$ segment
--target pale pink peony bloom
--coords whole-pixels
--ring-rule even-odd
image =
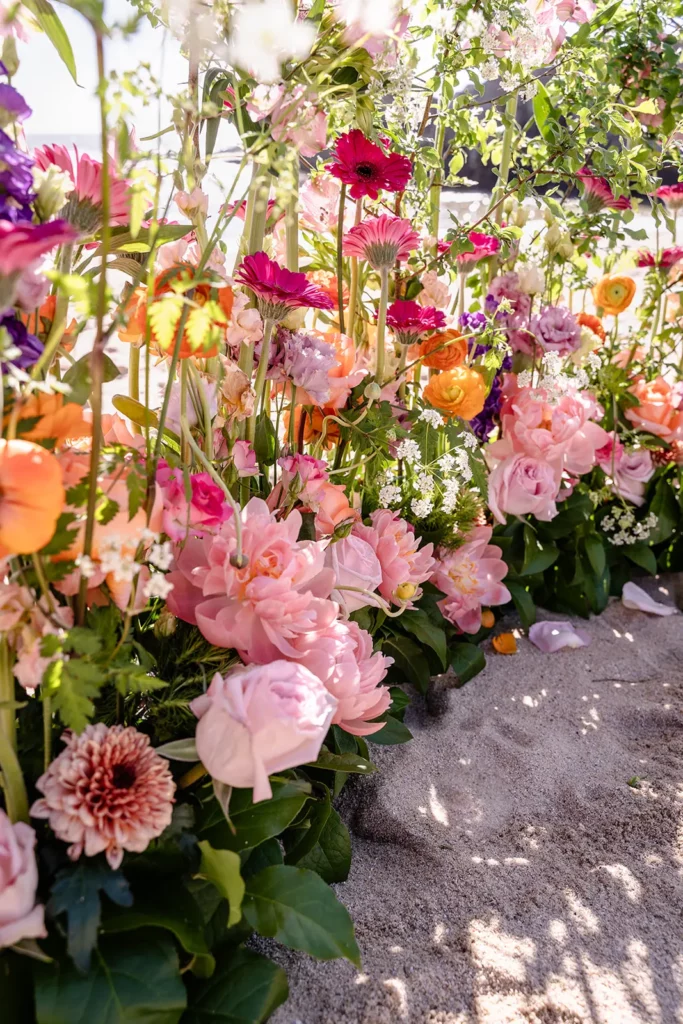
[[[351,734],[361,736],[370,735],[380,730],[385,723],[372,721],[387,710],[391,702],[389,687],[380,686],[393,659],[373,650],[372,637],[354,621],[344,622],[337,620],[318,634],[302,637],[295,645],[299,653],[295,659],[320,679],[328,690],[339,702],[331,723],[337,724]]]
[[[324,542],[298,541],[302,520],[301,514],[296,510],[279,523],[263,500],[253,497],[242,511],[242,541],[247,563],[242,569],[232,565],[236,551],[235,527],[232,519],[220,526],[215,535],[199,539],[191,537],[177,556],[175,570],[166,578],[175,586],[168,598],[168,607],[178,617],[197,626],[208,641],[220,647],[235,648],[244,662],[266,663],[283,656],[292,656],[292,641],[298,636],[325,628],[337,617],[338,606],[328,598],[334,583],[334,573],[324,567],[325,546]]]
[[[57,838],[70,844],[67,853],[75,861],[84,853],[89,857],[104,852],[110,866],[115,870],[120,866],[125,851],[140,853],[171,823],[175,786],[166,761],[151,747],[149,737],[131,727],[111,726],[99,723],[87,726],[80,735],[64,733],[66,746],[35,784],[43,796],[31,807],[31,816],[48,820]]]
[[[21,622],[27,619],[28,615],[34,604],[33,596],[27,587],[14,583],[3,581],[0,584],[0,633],[6,635],[16,628]]]
[[[333,570],[335,575],[335,588],[331,595],[348,614],[368,605],[376,606],[376,602],[371,595],[381,584],[383,578],[382,567],[373,547],[367,541],[356,535],[351,534],[327,546],[325,565]],[[359,593],[360,589],[367,593]]]
[[[672,386],[661,375],[650,381],[638,380],[630,387],[630,391],[641,403],[625,410],[625,416],[637,429],[653,434],[668,442],[683,439],[683,409],[681,405],[681,393],[678,385]]]
[[[233,463],[240,478],[250,477],[259,475],[259,468],[257,463],[256,454],[250,442],[243,440],[236,440],[233,446],[232,453]]]
[[[104,444],[117,444],[132,448],[142,452],[146,449],[146,439],[144,434],[133,435],[128,428],[126,420],[117,413],[110,414],[106,413],[101,416],[101,422]],[[92,420],[92,415],[87,409],[83,417]]]
[[[44,922],[44,907],[36,902],[36,893],[38,882],[38,872],[34,850],[36,839],[34,830],[24,822],[12,823],[5,812],[0,808],[0,949],[14,945],[25,939],[45,938],[47,934]]]
[[[463,545],[456,549],[437,549],[437,562],[432,581],[446,596],[438,604],[444,617],[464,632],[474,634],[481,628],[481,607],[504,604],[511,600],[511,594],[501,582],[507,573],[507,564],[501,559],[502,551],[498,546],[489,544],[492,536],[492,526],[474,527],[467,536]]]
[[[224,677],[216,672],[206,693],[192,701],[191,708],[199,719],[196,732],[197,750],[202,763],[215,780],[239,788],[253,788],[253,802],[269,799],[273,795],[268,776],[316,760],[337,706],[337,701],[314,673],[294,661],[274,660],[268,664],[237,668]]]
[[[263,334],[263,322],[259,311],[254,307],[247,308],[250,300],[248,295],[244,292],[234,292],[233,305],[227,331],[227,342],[231,349],[237,354],[242,344],[255,344],[262,340]]]
[[[528,635],[531,642],[544,653],[554,653],[564,648],[579,648],[589,645],[590,637],[585,630],[576,628],[570,621],[544,621],[535,623],[530,627]]]
[[[371,525],[357,524],[353,529],[353,534],[368,542],[375,551],[382,569],[382,580],[378,588],[381,595],[390,603],[412,607],[413,602],[418,600],[422,592],[419,586],[430,578],[435,565],[432,542],[421,546],[410,525],[396,513],[384,508],[371,513]]]
[[[193,230],[186,235],[160,246],[157,253],[157,265],[160,272],[172,269],[180,264],[188,264],[193,267],[197,267],[204,256],[201,247]],[[205,268],[217,274],[224,279],[228,279],[225,268],[226,257],[217,245],[212,251]]]
[[[25,621],[15,641],[17,655],[13,668],[13,674],[21,686],[27,690],[35,690],[42,683],[45,672],[51,663],[58,659],[59,655],[45,656],[41,653],[43,639],[49,635],[53,635],[69,629],[73,626],[73,611],[69,606],[55,605],[54,611],[47,615],[43,604],[34,601],[30,610],[29,620]]]
[[[489,477],[488,505],[498,522],[504,523],[506,514],[517,515],[532,514],[542,521],[549,521],[557,514],[556,501],[561,484],[561,467],[521,453],[517,453],[508,456],[496,464]]]
[[[300,221],[302,228],[321,233],[325,233],[336,227],[341,186],[337,179],[326,173],[321,173],[306,180],[301,187],[300,198],[301,208]],[[345,208],[344,221],[345,229],[353,225],[353,207],[348,203]]]

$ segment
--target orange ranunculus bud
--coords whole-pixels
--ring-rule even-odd
[[[586,327],[596,335],[600,340],[604,341],[606,337],[606,332],[599,317],[585,312],[581,312],[576,315],[577,324]]]
[[[84,418],[82,406],[72,402],[65,402],[64,396],[59,393],[51,393],[36,392],[21,402],[18,424],[18,430],[24,440],[33,441],[52,440],[58,446],[69,440],[74,440],[92,435],[92,424]],[[22,430],[21,421],[37,420],[28,430]]]
[[[634,297],[636,289],[636,283],[632,278],[620,275],[605,275],[592,289],[593,300],[596,306],[607,314],[617,315],[624,311],[631,303]]]
[[[4,440],[0,441],[0,557],[6,557],[10,555],[34,553],[46,545],[53,536],[58,518],[63,509],[65,497],[61,468],[55,456],[37,444],[22,439]]]
[[[466,366],[460,366],[438,374],[430,379],[423,392],[423,399],[431,405],[448,415],[469,420],[479,414],[483,409],[488,390],[484,379],[480,373]]]
[[[146,326],[147,300],[147,291],[145,287],[140,286],[131,291],[124,308],[125,323],[117,332],[118,337],[122,342],[129,343],[135,346],[141,346],[144,342]]]
[[[502,633],[492,639],[492,644],[496,652],[503,655],[513,655],[517,653],[517,646],[515,636],[511,633]]]
[[[443,371],[450,370],[463,364],[467,355],[468,346],[465,338],[455,328],[445,331],[439,332],[426,339],[417,347],[415,358],[421,357],[423,366]]]
[[[495,625],[495,616],[491,609],[483,609],[481,617],[481,624],[483,628],[490,629]]]
[[[38,337],[41,341],[45,342],[50,333],[56,312],[56,295],[50,294],[35,313],[21,314],[21,319],[30,333]],[[72,350],[77,338],[77,322],[73,317],[65,330],[60,343],[62,348],[68,352]]]

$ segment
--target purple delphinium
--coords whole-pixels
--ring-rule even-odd
[[[5,132],[0,129],[0,219],[16,223],[20,221],[31,221],[32,217],[31,204],[35,198],[32,173],[33,160],[25,154],[16,149],[12,140]]]
[[[269,378],[290,383],[296,387],[304,390],[316,404],[322,405],[330,399],[330,382],[329,373],[338,363],[335,346],[303,331],[292,332],[280,328],[271,350],[272,356],[268,373]]]
[[[460,328],[466,333],[474,333],[484,329],[487,324],[487,318],[485,314],[480,312],[469,313],[465,312],[460,315],[458,323]]]
[[[530,330],[543,352],[554,352],[562,356],[570,354],[580,347],[581,341],[581,328],[573,314],[566,307],[558,306],[545,306],[538,315],[531,318]]]
[[[491,388],[481,412],[470,421],[470,425],[477,438],[482,442],[486,442],[499,422],[499,413],[502,402],[502,393],[503,373],[510,370],[512,366],[512,359],[511,355],[506,355],[500,368],[493,380]],[[489,346],[476,345],[475,356],[483,353]]]
[[[0,328],[4,328],[9,335],[11,345],[19,354],[0,364],[3,374],[7,373],[10,365],[21,369],[25,369],[35,364],[42,353],[44,346],[37,337],[29,333],[22,321],[10,313],[0,318]]]
[[[1,115],[5,123],[16,121],[22,122],[28,118],[31,114],[32,110],[26,102],[23,96],[12,86],[6,83],[0,83],[0,109],[5,113]]]

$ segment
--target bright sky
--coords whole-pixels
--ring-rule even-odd
[[[96,65],[93,33],[85,19],[65,4],[55,3],[56,8],[72,43],[77,66],[80,88],[76,86],[47,37],[39,33],[31,33],[28,43],[19,43],[20,68],[14,82],[34,111],[26,126],[29,135],[98,134],[99,116],[94,91],[96,83]],[[135,37],[124,40],[120,38],[107,42],[106,54],[107,68],[122,71],[135,69],[142,62],[150,63],[154,74],[161,79],[166,91],[175,92],[187,76],[187,64],[179,55],[177,41],[170,39],[163,45],[165,35],[162,28],[153,29],[145,19]],[[134,119],[139,137],[156,131],[158,114],[156,106],[140,110]],[[134,10],[126,0],[108,0],[106,7],[108,24],[129,19]]]

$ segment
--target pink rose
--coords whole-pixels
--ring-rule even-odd
[[[36,902],[36,891],[38,883],[38,873],[34,851],[36,840],[34,829],[23,822],[12,823],[4,811],[0,809],[0,948],[11,946],[25,939],[45,938],[47,934],[44,923],[44,907]]]
[[[189,532],[197,533],[215,529],[230,518],[232,511],[221,488],[216,484],[208,473],[189,474],[191,496],[189,503],[186,495],[184,474],[180,468],[171,469],[164,460],[160,460],[157,471],[157,480],[163,499],[162,530],[172,541],[182,541]]]
[[[331,724],[338,724],[347,732],[359,736],[370,735],[380,730],[385,723],[372,721],[387,710],[391,702],[390,689],[380,685],[394,659],[373,651],[372,636],[352,621],[344,622],[337,620],[321,632],[303,637],[295,644],[299,653],[296,660],[319,678],[339,703]]]
[[[513,515],[533,514],[542,521],[549,521],[557,514],[556,499],[561,481],[561,468],[523,454],[513,454],[499,462],[490,474],[488,504],[494,516],[499,522],[504,523],[506,513]]]
[[[325,482],[320,487],[317,494],[315,504],[310,503],[316,514],[315,518],[316,534],[318,538],[331,535],[337,527],[344,523],[359,520],[359,513],[350,506],[344,486]]]
[[[259,476],[259,469],[257,463],[255,451],[249,442],[244,440],[236,440],[232,450],[233,463],[240,478],[255,476]]]
[[[353,534],[369,543],[378,557],[382,571],[382,580],[379,586],[380,593],[388,602],[409,607],[422,595],[419,585],[429,579],[434,569],[433,544],[421,545],[415,536],[411,526],[395,512],[379,509],[371,514],[371,525],[357,524],[353,529]]]
[[[681,396],[678,386],[672,387],[663,377],[659,376],[650,382],[641,379],[635,382],[629,390],[639,401],[640,405],[626,409],[625,416],[637,429],[654,434],[669,442],[683,439],[683,409],[680,408]]]
[[[358,536],[350,535],[329,545],[325,557],[325,565],[335,572],[335,587],[331,596],[349,613],[366,606],[377,604],[368,594],[354,592],[358,590],[374,592],[382,582],[382,568],[373,547]],[[354,590],[343,589],[349,587]]]
[[[511,595],[501,581],[507,573],[507,564],[501,558],[502,553],[500,547],[489,544],[493,528],[486,526],[473,529],[467,536],[464,544],[455,550],[437,549],[437,566],[431,581],[447,596],[439,604],[443,616],[464,632],[475,634],[481,627],[481,607],[504,604],[511,600]]]
[[[655,469],[650,452],[646,449],[639,448],[628,452],[617,438],[617,447],[612,452],[612,445],[608,445],[600,451],[600,465],[603,470],[612,480],[612,489],[613,493],[639,507],[644,503],[645,486],[654,473]]]
[[[241,667],[223,677],[216,672],[206,693],[192,701],[191,708],[199,719],[196,732],[197,749],[200,759],[213,778],[227,785],[243,788],[253,788],[253,801],[265,800],[273,796],[268,775],[316,760],[337,706],[337,701],[316,676],[301,664],[283,660],[275,660],[264,666]]]

